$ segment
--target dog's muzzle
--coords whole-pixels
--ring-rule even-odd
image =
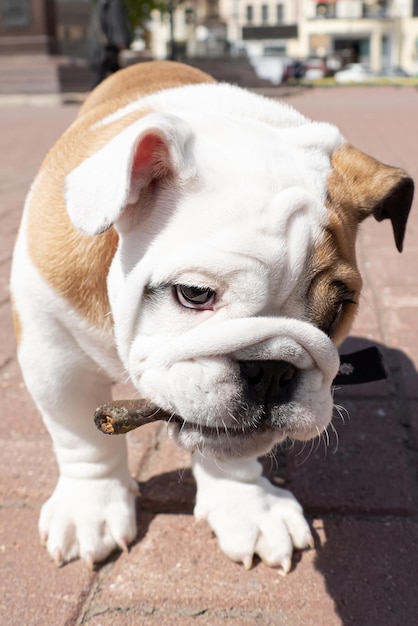
[[[173,431],[180,444],[190,449],[198,449],[212,455],[229,457],[262,454],[287,437],[306,440],[318,435],[328,424],[332,415],[331,385],[339,366],[339,356],[336,348],[328,336],[307,322],[285,318],[243,318],[213,323],[204,323],[159,347],[144,359],[141,369],[144,373],[153,371],[168,382],[167,406],[162,407],[181,416],[173,425]]]

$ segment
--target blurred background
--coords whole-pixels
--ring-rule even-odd
[[[194,64],[211,73],[216,77],[250,87],[299,83],[331,84],[338,83],[374,82],[417,83],[418,69],[418,0],[201,0],[124,0],[132,32],[131,46],[123,52],[123,65],[145,60],[170,58]],[[90,0],[0,0],[0,93],[35,93],[85,91],[91,88],[91,70],[87,61],[88,26],[94,2]]]

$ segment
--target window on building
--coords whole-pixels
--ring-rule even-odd
[[[219,16],[219,13],[218,0],[208,0],[207,5],[207,17],[211,18],[215,18]]]
[[[389,17],[390,12],[389,9],[389,4],[387,0],[378,0],[372,3],[363,2],[362,9],[363,7],[363,17],[374,18],[380,18]]]
[[[284,5],[282,4],[277,4],[277,22],[280,23],[284,21]]]
[[[330,2],[324,1],[318,1],[316,7],[316,13],[317,17],[324,18],[336,18],[336,4],[334,1]]]
[[[247,23],[251,23],[253,20],[254,13],[253,10],[253,6],[251,5],[247,5],[246,8],[246,19]]]
[[[264,23],[268,21],[268,5],[264,4],[261,7],[261,14],[262,22]]]
[[[418,17],[418,0],[413,0],[413,17]]]

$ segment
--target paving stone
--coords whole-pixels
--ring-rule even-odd
[[[406,420],[409,425],[409,445],[413,450],[418,451],[418,400],[412,400],[407,405],[408,409],[407,411]]]
[[[349,413],[344,422],[336,423],[338,435],[338,445],[335,437],[330,430],[330,443],[327,449],[323,438],[312,444],[296,444],[287,454],[287,472],[288,486],[298,498],[308,512],[314,514],[337,512],[341,514],[404,515],[413,514],[416,510],[416,484],[410,471],[407,453],[405,449],[404,432],[389,404],[380,400],[363,400],[360,404],[348,399],[345,405]]]
[[[12,318],[9,306],[5,303],[0,305],[0,368],[12,359],[14,357],[16,350],[16,346],[13,327]]]
[[[7,480],[0,479],[0,507],[6,506],[31,507],[40,505],[51,495],[58,477],[58,472],[52,448],[52,444],[49,439],[41,440],[13,440],[1,439],[0,444],[2,452],[0,459],[0,477],[7,476]]]
[[[393,626],[401,624],[410,625],[415,624],[418,607],[418,598],[415,587],[408,582],[413,580],[414,572],[418,571],[418,525],[416,521],[389,519],[375,520],[331,518],[322,520],[324,540],[317,550],[314,566],[316,572],[320,572],[324,578],[328,595],[333,599],[336,612],[345,626]],[[322,624],[319,616],[317,624]]]
[[[259,563],[248,573],[243,567],[228,560],[219,550],[216,540],[205,523],[196,524],[190,516],[163,515],[153,519],[143,516],[142,522],[147,532],[140,542],[134,546],[129,555],[122,555],[108,574],[102,578],[84,622],[88,624],[110,624],[115,615],[144,615],[150,618],[154,611],[162,623],[188,624],[198,617],[197,624],[230,622],[245,625],[253,620],[254,624],[325,625],[336,625],[341,623],[334,611],[332,599],[327,595],[323,576],[313,568],[316,552],[310,551],[298,555],[299,561],[291,574],[285,577]],[[108,610],[108,620],[103,622],[103,613]],[[172,622],[172,615],[177,621]]]
[[[195,497],[195,483],[191,471],[191,455],[177,446],[169,437],[166,424],[161,424],[154,447],[154,454],[149,457],[148,463],[138,467],[137,479],[139,483],[141,496],[139,506],[151,511],[169,513],[167,512],[189,513],[193,512]]]
[[[47,439],[48,435],[41,418],[30,396],[25,387],[20,370],[15,358],[14,345],[14,336],[6,338],[10,345],[7,351],[8,364],[0,368],[0,389],[2,412],[9,417],[7,431],[3,431],[2,436],[7,437],[11,440],[18,439]]]
[[[412,239],[412,234],[407,226],[404,249],[401,255],[394,249],[393,239],[389,239],[389,242],[383,241],[380,233],[376,242],[376,232],[368,232],[371,230],[370,226],[374,226],[373,221],[369,227],[363,229],[361,240],[363,246],[368,246],[367,253],[367,277],[379,295],[380,289],[388,286],[402,288],[404,298],[409,296],[410,290],[416,290],[416,269],[418,261],[418,248]],[[392,237],[392,232],[387,233],[388,238]]]
[[[17,233],[17,222],[15,213],[8,214],[0,219],[0,264],[11,258],[11,251],[14,245]],[[12,219],[8,218],[11,214]]]
[[[0,262],[0,306],[8,303],[10,295],[9,286],[9,281],[11,262],[10,256],[4,260],[6,261]]]
[[[95,575],[86,568],[81,562],[73,563],[60,569],[56,568],[45,551],[40,547],[37,531],[38,510],[11,508],[1,508],[0,515],[0,623],[12,626],[37,626],[74,624],[88,593]]]
[[[369,520],[341,519],[329,518],[315,521],[316,550],[299,554],[292,571],[286,578],[278,576],[276,572],[259,564],[249,572],[227,560],[217,550],[216,542],[202,525],[192,525],[190,518],[179,516],[159,516],[150,522],[145,539],[134,547],[129,557],[122,556],[108,575],[102,579],[84,623],[93,625],[132,624],[141,616],[145,620],[136,623],[153,624],[157,621],[176,624],[207,623],[249,623],[324,626],[347,624],[370,626],[393,626],[400,623],[413,624],[418,606],[418,597],[408,581],[413,580],[418,564],[418,525],[411,521],[388,520],[383,523]],[[176,541],[168,541],[172,532],[176,537]]]

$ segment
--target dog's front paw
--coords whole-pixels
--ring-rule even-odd
[[[74,479],[61,477],[51,497],[42,507],[39,522],[39,530],[42,544],[45,545],[54,562],[59,566],[80,556],[91,569],[95,562],[103,560],[117,547],[125,551],[136,535],[135,498],[138,491],[136,483],[130,479],[123,481],[115,478],[97,479]]]
[[[280,568],[280,573],[287,574],[291,567],[291,560],[293,549],[302,549],[314,546],[311,532],[300,505],[289,491],[273,486],[265,477],[260,477],[254,482],[248,483],[225,479],[220,480],[198,491],[197,503],[195,509],[195,516],[199,519],[206,519],[217,537],[222,551],[234,561],[242,562],[247,569],[251,568],[254,554],[258,555],[266,565]]]

